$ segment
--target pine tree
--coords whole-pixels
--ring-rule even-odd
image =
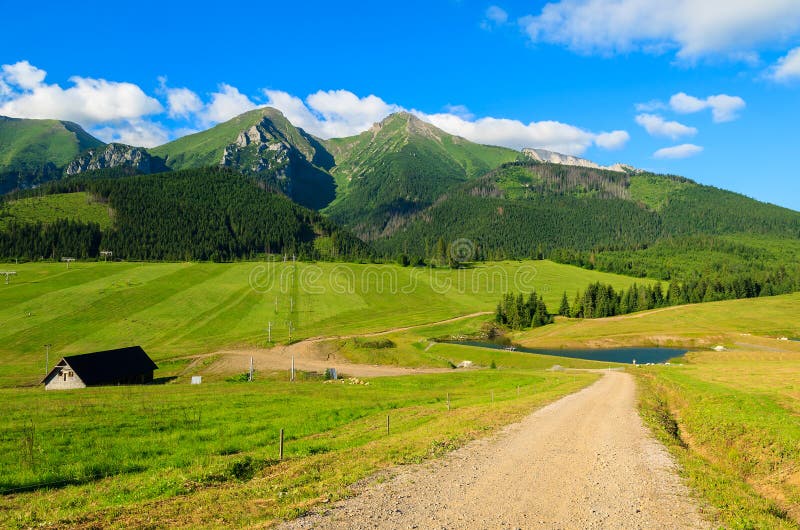
[[[558,315],[568,317],[572,314],[571,313],[569,304],[566,291],[564,291],[559,308]]]

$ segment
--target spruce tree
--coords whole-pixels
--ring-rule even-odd
[[[566,291],[564,291],[559,308],[558,314],[561,316],[570,317],[571,313],[569,304]]]

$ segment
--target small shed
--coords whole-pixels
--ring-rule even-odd
[[[42,381],[46,390],[70,389],[83,388],[89,386],[99,386],[141,384],[152,382],[154,370],[158,368],[140,346],[129,347],[66,357],[61,359]]]

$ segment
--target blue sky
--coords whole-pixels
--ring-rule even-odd
[[[252,2],[243,6],[196,1],[191,6],[168,2],[81,2],[79,9],[63,1],[31,10],[20,2],[0,1],[5,26],[0,38],[0,114],[72,119],[104,139],[151,145],[210,126],[256,105],[277,105],[294,123],[322,136],[354,134],[393,110],[411,110],[444,129],[484,143],[551,148],[609,164],[620,161],[651,170],[678,174],[800,211],[796,152],[800,119],[800,3],[795,0],[674,0],[560,0],[555,2],[439,0],[396,2]]]

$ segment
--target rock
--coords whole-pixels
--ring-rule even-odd
[[[166,171],[167,167],[162,159],[151,155],[143,148],[116,143],[112,143],[103,147],[89,150],[81,154],[68,164],[64,172],[68,175],[74,175],[88,171],[124,167],[133,169],[140,173],[146,174]]]
[[[602,166],[592,161],[569,155],[562,154],[543,149],[531,148],[525,148],[521,152],[534,161],[565,165],[607,170],[612,171],[626,173],[636,173],[640,171],[632,166],[618,163],[610,166]]]

